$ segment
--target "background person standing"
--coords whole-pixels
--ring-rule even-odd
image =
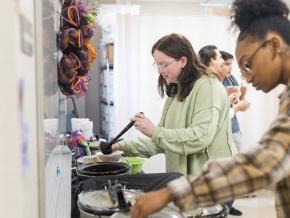
[[[226,76],[224,74],[223,75],[225,62],[220,52],[216,46],[214,45],[209,45],[205,46],[199,50],[199,57],[201,61],[208,69],[209,70],[214,73],[218,76],[221,82],[225,81]],[[233,205],[234,201],[230,201],[225,203],[229,209],[229,213],[232,215],[239,216],[243,215],[241,211],[233,207]],[[230,94],[229,97],[231,105],[239,104],[238,98],[240,97],[239,90],[236,90],[236,91]],[[230,112],[233,111],[233,106],[230,111],[229,113],[232,114],[231,119],[235,114],[234,112]],[[233,128],[232,131],[233,133]]]
[[[227,88],[230,99],[231,109],[231,124],[234,143],[238,151],[241,151],[242,145],[242,136],[238,120],[236,113],[246,111],[250,106],[250,102],[246,101],[245,98],[247,91],[247,87],[244,85],[239,86],[239,84],[237,80],[232,74],[233,55],[224,51],[220,51],[221,54],[224,61],[224,63],[222,69],[222,81],[223,85]]]

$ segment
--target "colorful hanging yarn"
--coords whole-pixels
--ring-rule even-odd
[[[92,63],[97,59],[97,53],[91,40],[95,32],[95,23],[96,9],[89,9],[87,0],[64,0],[61,2],[62,8],[60,18],[60,28],[57,37],[57,43],[58,49],[62,51],[63,56],[58,63],[58,83],[63,94],[69,96],[74,95],[78,97],[86,94],[88,87],[89,78],[88,73],[92,67]]]
[[[86,141],[84,136],[83,135],[81,131],[77,130],[75,131],[73,131],[69,137],[67,139],[67,143],[69,147],[72,151],[72,152],[76,159],[83,156],[91,155],[91,153],[88,142]]]

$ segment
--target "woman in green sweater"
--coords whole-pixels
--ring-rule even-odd
[[[177,34],[171,34],[163,37],[154,44],[151,52],[157,69],[159,74],[158,85],[159,92],[162,98],[166,92],[167,97],[159,124],[156,127],[143,113],[138,113],[131,119],[135,121],[135,128],[148,137],[140,138],[133,140],[126,140],[112,146],[112,151],[123,150],[126,156],[139,156],[148,157],[160,153],[165,153],[166,159],[166,172],[178,172],[186,175],[198,173],[206,161],[210,159],[216,159],[232,156],[235,151],[232,139],[229,112],[229,104],[227,95],[223,86],[216,76],[207,72],[206,68],[200,63],[190,43],[184,36]]]

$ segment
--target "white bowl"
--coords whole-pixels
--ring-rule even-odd
[[[89,156],[83,156],[77,159],[77,163],[81,165],[93,164],[98,162],[102,162],[102,159],[101,161],[98,155],[91,155]]]
[[[124,151],[114,151],[113,153],[109,154],[104,154],[100,151],[95,154],[95,155],[99,157],[99,160],[106,162],[112,162],[110,161],[117,162],[121,159],[123,152]]]

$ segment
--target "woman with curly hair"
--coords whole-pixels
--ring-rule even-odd
[[[233,24],[237,26],[240,31],[236,47],[236,57],[243,77],[257,89],[267,93],[280,84],[286,85],[285,91],[280,96],[279,114],[270,127],[260,140],[258,145],[246,153],[240,153],[232,158],[207,162],[200,175],[183,177],[169,183],[166,188],[146,194],[137,199],[132,209],[132,218],[143,218],[161,209],[172,200],[182,209],[187,209],[191,207],[203,207],[241,197],[254,191],[272,186],[275,186],[275,197],[276,213],[278,218],[289,218],[290,210],[290,91],[290,22],[288,18],[289,10],[286,4],[280,0],[235,0],[233,4],[234,13],[232,17]]]

